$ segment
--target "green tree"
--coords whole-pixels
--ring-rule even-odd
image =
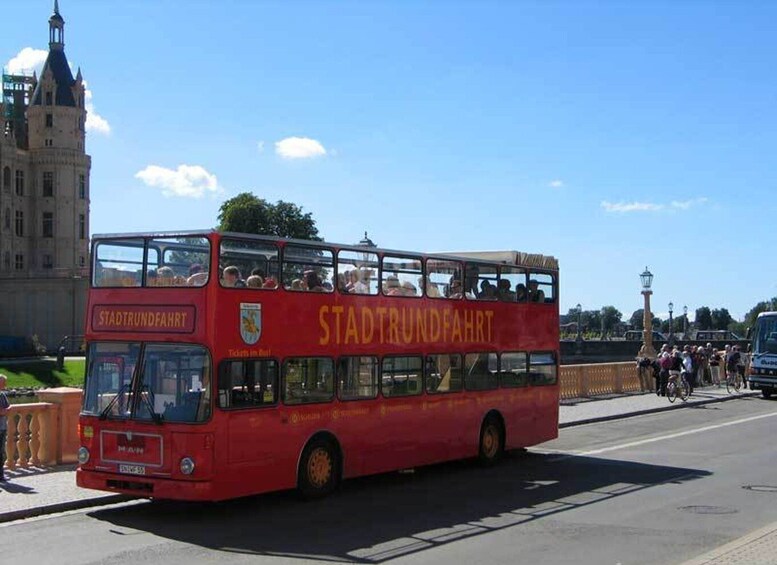
[[[758,315],[759,314],[766,311],[773,311],[777,310],[777,297],[774,297],[769,300],[760,302],[753,307],[745,316],[744,322],[744,326],[752,328]]]
[[[705,330],[712,329],[713,325],[713,321],[711,312],[709,307],[703,306],[695,310],[695,323],[696,329],[701,330]]]
[[[639,309],[634,311],[629,321],[633,328],[637,330],[644,330],[644,309]],[[662,323],[662,321],[658,318],[651,312],[651,319],[652,326],[654,330],[658,330]]]
[[[613,306],[604,306],[603,308],[604,328],[606,332],[612,332],[621,321],[623,315],[618,309]]]
[[[712,310],[711,315],[711,329],[724,330],[728,329],[729,325],[734,321],[730,314],[726,308],[721,308]]]
[[[281,237],[320,241],[316,224],[310,213],[303,213],[302,208],[292,203],[279,200],[275,205],[248,192],[244,192],[233,198],[227,200],[221,205],[218,217],[218,230],[265,235],[272,235]]]

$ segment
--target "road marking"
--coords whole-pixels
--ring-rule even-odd
[[[739,419],[728,422],[685,431],[661,436],[617,445],[598,449],[580,452],[571,452],[578,456],[583,456],[594,455],[641,445],[672,439],[689,435],[713,430],[767,418],[777,416],[777,412],[766,414]]]

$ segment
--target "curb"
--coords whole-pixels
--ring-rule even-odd
[[[0,523],[10,522],[39,516],[92,507],[102,506],[136,499],[137,498],[124,495],[109,495],[93,498],[89,498],[20,510],[0,513]]]
[[[765,538],[770,538],[765,541],[771,541],[777,532],[777,523],[773,523],[760,529],[754,531],[742,537],[700,556],[682,563],[681,565],[714,565],[715,562],[726,563],[746,562],[754,557],[751,544],[756,544]],[[755,552],[757,557],[761,557],[767,554],[768,548],[763,553]]]
[[[722,402],[739,398],[758,396],[760,393],[757,391],[749,391],[736,395],[732,395],[695,401],[693,403],[683,402],[679,404],[669,404],[664,406],[646,409],[625,413],[619,413],[603,416],[590,418],[562,423],[559,423],[559,429],[563,428],[621,419],[656,413],[707,404]]]

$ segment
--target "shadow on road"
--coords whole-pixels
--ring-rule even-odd
[[[496,467],[484,469],[470,462],[458,462],[427,467],[410,474],[391,474],[346,481],[341,491],[327,499],[305,502],[289,491],[219,503],[150,502],[127,507],[98,510],[90,513],[91,517],[121,527],[148,532],[160,537],[217,550],[247,554],[299,557],[340,562],[375,563],[560,513],[605,501],[668,482],[682,483],[710,475],[706,471],[585,457],[561,457],[557,455],[515,454]]]

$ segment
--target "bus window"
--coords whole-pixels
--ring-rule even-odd
[[[274,243],[247,239],[243,240],[228,238],[221,241],[219,262],[220,274],[228,267],[235,267],[238,271],[237,280],[242,282],[235,284],[220,276],[222,286],[235,286],[271,290],[277,289],[278,284],[279,258],[278,248]]]
[[[148,344],[145,348],[139,386],[140,397],[136,403],[135,418],[142,419],[171,421],[180,422],[202,422],[210,417],[210,357],[202,346],[175,344]]]
[[[527,294],[527,282],[525,270],[519,267],[507,266],[502,266],[500,270],[500,276],[497,285],[497,296],[500,301],[511,302],[525,302]]]
[[[285,360],[283,364],[284,394],[284,403],[290,405],[311,403],[330,402],[334,396],[334,367],[331,358],[313,357],[311,358],[295,358]]]
[[[532,352],[530,355],[530,365],[529,374],[532,385],[554,385],[557,381],[557,373],[555,355],[553,352]]]
[[[406,396],[421,394],[422,390],[421,384],[422,380],[422,357],[410,356],[412,357],[384,357],[382,365],[382,384],[381,389],[384,397]]]
[[[429,258],[426,262],[427,283],[426,290],[426,296],[434,298],[442,298],[459,299],[463,297],[462,268],[461,263],[449,260],[435,259]]]
[[[528,385],[528,370],[527,353],[523,352],[508,352],[502,354],[500,358],[500,382],[502,387],[522,387]]]
[[[233,408],[246,408],[276,405],[278,398],[278,362],[273,359],[256,359],[254,360],[227,361],[223,364],[219,380],[219,406],[226,409]]]
[[[547,273],[532,272],[529,274],[528,291],[528,302],[552,303],[555,302],[555,290],[553,276]]]
[[[339,399],[344,400],[369,399],[376,398],[378,393],[378,372],[379,366],[377,357],[362,356],[360,357],[341,357],[338,362]]]
[[[422,295],[423,291],[423,277],[422,262],[420,258],[391,256],[384,256],[382,262],[381,278],[383,294],[387,296],[418,297]]]
[[[465,355],[464,369],[465,379],[465,388],[468,390],[490,390],[498,387],[498,362],[496,353],[472,353]]]
[[[87,354],[88,364],[84,394],[83,413],[93,415],[100,415],[110,406],[107,415],[115,417],[128,417],[130,413],[132,392],[130,387],[135,367],[138,361],[140,350],[140,343],[104,342],[90,343]]]
[[[337,273],[338,289],[341,293],[352,294],[361,294],[376,295],[378,291],[378,279],[377,275],[379,264],[377,254],[363,251],[340,250],[337,257]]]
[[[426,357],[426,369],[425,373],[426,383],[426,391],[429,393],[437,393],[456,392],[461,391],[463,386],[462,377],[462,359],[461,355],[455,354],[450,355],[444,354],[439,355],[430,355]]]
[[[210,249],[209,241],[204,237],[179,237],[175,238],[156,238],[148,241],[147,267],[149,271],[156,269],[155,281],[148,279],[148,286],[203,286],[208,280]]]
[[[333,292],[334,264],[334,258],[333,251],[327,248],[295,245],[285,245],[283,256],[283,285],[286,290],[312,292]]]
[[[94,262],[92,286],[99,287],[136,287],[141,285],[142,281],[143,268],[144,240],[139,238],[124,240],[108,240],[97,243],[94,248]]]

